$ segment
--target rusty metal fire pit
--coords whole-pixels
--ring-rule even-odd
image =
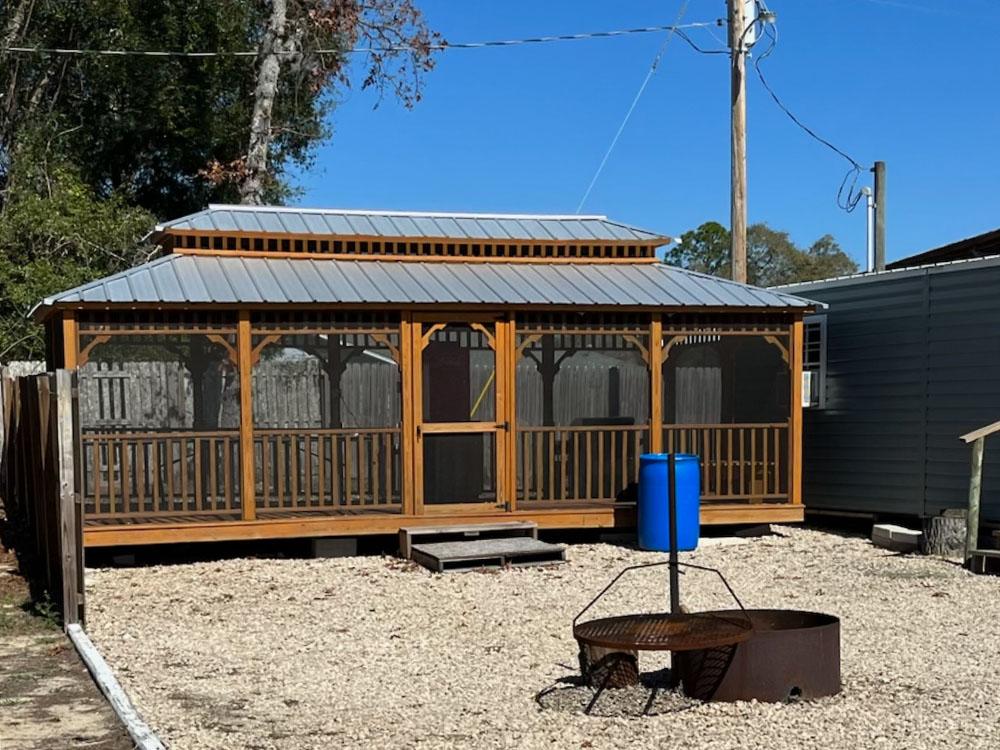
[[[685,695],[705,701],[725,701],[756,700],[766,702],[780,702],[817,699],[840,692],[840,620],[832,615],[792,610],[773,609],[720,612],[716,613],[719,617],[749,616],[753,629],[750,637],[737,644],[676,653],[673,658]]]

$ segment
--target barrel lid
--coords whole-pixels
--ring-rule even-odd
[[[656,462],[667,462],[670,454],[666,453],[646,453],[640,455],[640,461],[649,463]],[[674,454],[676,461],[698,460],[698,456],[693,454],[681,453]]]

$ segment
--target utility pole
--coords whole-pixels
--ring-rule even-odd
[[[886,164],[882,161],[876,161],[872,170],[874,177],[874,271],[884,271],[886,262],[886,241],[885,220],[886,198]]]
[[[746,30],[745,0],[728,0],[729,44],[731,51],[731,219],[730,223],[732,250],[732,279],[745,284],[747,280],[747,220],[746,129],[746,87],[745,80]]]

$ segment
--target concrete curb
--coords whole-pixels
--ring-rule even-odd
[[[140,716],[108,665],[86,633],[79,624],[72,624],[66,627],[67,634],[102,692],[121,721],[139,750],[166,750],[164,745]]]

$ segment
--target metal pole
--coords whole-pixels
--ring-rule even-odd
[[[728,0],[729,32],[729,42],[731,50],[731,215],[732,279],[745,284],[747,280],[747,218],[746,121],[745,50],[745,38],[746,24],[744,0]]]
[[[875,270],[874,230],[874,199],[872,191],[866,187],[864,189],[866,196],[867,204],[866,241],[867,255],[866,271],[870,273]]]
[[[670,606],[670,614],[680,614],[679,590],[678,569],[676,498],[676,461],[674,453],[668,453],[668,484],[669,560]]]
[[[886,229],[885,225],[886,207],[886,164],[882,161],[876,161],[872,170],[874,174],[874,202],[875,206],[874,239],[875,271],[884,271],[886,260]]]

